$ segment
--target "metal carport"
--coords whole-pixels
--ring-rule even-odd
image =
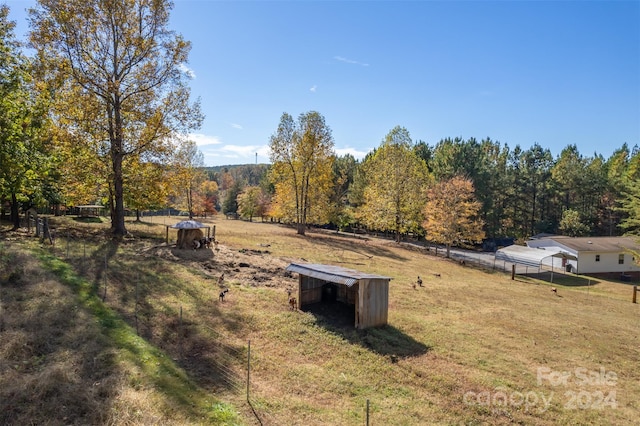
[[[513,264],[537,268],[539,273],[541,268],[545,263],[545,259],[549,259],[552,273],[554,270],[554,264],[553,260],[556,258],[567,260],[577,260],[577,257],[569,253],[558,248],[550,248],[542,249],[516,245],[512,245],[495,251],[495,261],[501,260]]]

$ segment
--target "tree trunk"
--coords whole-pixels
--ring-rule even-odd
[[[140,218],[140,210],[138,209],[136,209],[136,222],[140,222],[141,221]]]
[[[111,229],[114,236],[123,236],[127,234],[125,225],[124,198],[124,188],[122,167],[124,156],[124,147],[120,97],[118,93],[114,93],[112,108],[108,111],[109,119],[109,128],[113,174],[114,194],[114,206]],[[114,75],[118,75],[117,70],[114,69]]]
[[[298,223],[297,226],[297,234],[301,235],[305,235],[305,224],[303,223]]]
[[[122,165],[123,157],[120,146],[119,146],[114,149],[113,161],[114,179],[114,193],[115,203],[114,214],[112,222],[112,231],[115,236],[124,236],[127,232],[125,227],[124,208],[124,199],[123,194],[124,194],[122,170]]]

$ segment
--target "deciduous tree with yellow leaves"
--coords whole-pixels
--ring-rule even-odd
[[[422,219],[422,210],[424,206],[424,191],[429,181],[429,174],[426,164],[415,152],[409,133],[405,128],[397,126],[388,133],[381,145],[373,154],[366,159],[362,166],[366,182],[363,197],[364,202],[360,207],[357,214],[360,221],[372,229],[385,231],[389,230],[395,233],[396,241],[400,242],[401,234],[419,230]]]
[[[475,198],[472,180],[459,176],[455,177],[439,182],[429,189],[427,196],[427,201],[424,211],[425,218],[423,225],[426,232],[426,239],[439,244],[444,244],[447,250],[446,254],[449,258],[451,245],[467,245],[471,242],[480,242],[484,238],[483,221],[478,217],[482,206]]]
[[[334,143],[330,128],[326,125],[324,117],[317,112],[311,111],[300,115],[296,123],[288,113],[283,114],[276,133],[270,137],[270,158],[273,165],[269,176],[276,189],[272,206],[272,215],[297,224],[297,234],[304,235],[306,226],[309,221],[321,223],[327,219],[330,193],[332,186],[332,166],[335,156],[333,151]]]

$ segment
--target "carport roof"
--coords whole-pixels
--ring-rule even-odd
[[[300,264],[292,263],[285,269],[288,271],[334,283],[344,284],[350,287],[361,279],[376,279],[391,280],[390,277],[366,273],[333,265],[315,264]]]
[[[497,250],[495,256],[495,260],[503,260],[507,262],[529,266],[540,267],[542,260],[548,257],[554,257],[575,260],[578,258],[556,247],[548,247],[544,249],[528,247],[516,245],[512,245],[507,247]]]

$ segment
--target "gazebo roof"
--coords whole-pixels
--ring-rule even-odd
[[[192,229],[209,228],[209,226],[205,225],[202,223],[198,221],[192,220],[184,220],[173,225],[170,227],[177,229]]]

